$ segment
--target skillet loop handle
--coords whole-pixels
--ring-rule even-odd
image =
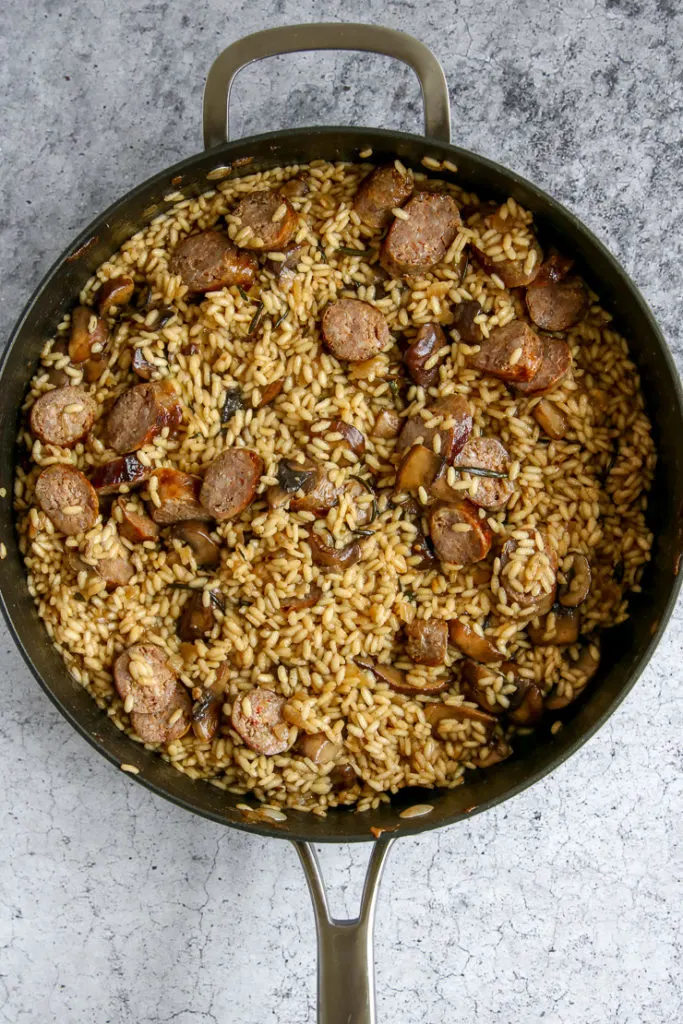
[[[229,104],[231,87],[238,72],[252,62],[281,54],[315,50],[350,50],[372,52],[390,56],[412,67],[420,82],[424,109],[425,135],[438,141],[449,144],[451,139],[449,98],[446,80],[440,62],[425,45],[408,34],[385,27],[361,24],[314,23],[303,25],[276,27],[252,34],[230,45],[214,61],[206,80],[203,103],[204,146],[207,150],[229,141]]]
[[[375,1024],[375,1003],[373,941],[374,918],[378,888],[387,854],[394,840],[378,840],[374,845],[366,875],[359,916],[351,920],[337,920],[330,917],[322,874],[314,847],[308,842],[294,842],[302,864],[313,902],[318,944],[318,1024]]]

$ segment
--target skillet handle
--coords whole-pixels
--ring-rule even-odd
[[[393,57],[411,66],[419,78],[424,106],[425,132],[427,136],[448,144],[451,140],[449,96],[445,76],[439,61],[425,45],[408,34],[384,27],[365,24],[315,23],[272,28],[252,34],[230,45],[214,61],[206,80],[203,103],[204,148],[209,149],[229,141],[229,104],[231,87],[238,72],[254,61],[286,53],[316,50],[352,50],[373,52]]]
[[[374,845],[366,874],[359,916],[351,920],[337,920],[330,917],[320,865],[313,845],[307,842],[294,842],[302,864],[313,902],[318,944],[318,1024],[375,1024],[375,1009],[373,935],[377,891],[387,854],[394,840],[377,840]]]

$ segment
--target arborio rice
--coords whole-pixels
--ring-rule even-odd
[[[196,200],[182,199],[129,240],[87,283],[76,309],[47,343],[27,396],[20,445],[29,457],[17,469],[14,506],[32,594],[50,635],[72,673],[120,729],[152,743],[178,770],[236,794],[321,814],[339,803],[367,811],[405,785],[457,787],[466,772],[508,757],[516,732],[549,721],[583,690],[598,666],[600,631],[624,620],[653,540],[644,519],[655,456],[636,371],[607,314],[558,253],[539,251],[530,216],[511,199],[501,207],[464,192],[456,183],[388,167],[358,188],[371,166],[319,162],[224,180]],[[80,385],[76,398],[46,399],[30,419],[36,400],[52,390]],[[112,410],[116,398],[146,380],[147,389]],[[460,566],[443,561],[448,550],[478,558]],[[92,509],[89,485],[63,467],[75,467],[97,486]],[[215,287],[227,259],[235,284]],[[140,427],[151,405],[155,413],[140,448]],[[210,229],[215,233],[179,250],[185,238]],[[162,468],[190,474],[188,478],[149,472]],[[199,522],[173,521],[179,508]]]

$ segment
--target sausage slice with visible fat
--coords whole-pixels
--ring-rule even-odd
[[[286,703],[285,698],[268,689],[256,688],[245,694],[238,694],[234,700],[232,712],[232,726],[250,748],[261,754],[272,756],[286,751],[291,745],[288,725],[283,716],[283,710]]]
[[[442,261],[454,240],[461,225],[461,220],[457,204],[449,194],[421,192],[413,196],[403,209],[408,219],[396,217],[380,249],[380,263],[393,276],[414,275],[428,271]]]
[[[256,257],[237,248],[226,235],[214,230],[208,230],[187,237],[178,246],[171,259],[169,267],[170,273],[180,276],[190,293],[204,293],[235,285],[246,289],[250,288],[254,281],[258,267]]]
[[[449,395],[438,400],[428,407],[429,415],[425,421],[419,414],[406,419],[398,439],[396,451],[400,452],[412,446],[422,437],[421,444],[433,451],[434,436],[439,434],[440,440],[439,455],[450,463],[466,444],[472,429],[472,411],[466,399],[460,395]],[[443,417],[442,425],[426,426],[434,416]]]
[[[467,501],[445,504],[438,504],[432,509],[429,521],[431,538],[437,555],[442,562],[464,565],[479,561],[486,557],[491,547],[492,533],[486,521],[479,518],[477,507]]]
[[[151,442],[154,437],[165,427],[174,428],[182,423],[182,407],[178,395],[170,381],[159,381],[139,384],[124,392],[117,400],[108,417],[105,432],[107,441],[111,448],[120,453],[132,452]]]
[[[150,480],[150,489],[154,486],[160,504],[153,503],[150,510],[154,522],[164,525],[194,519],[208,521],[213,517],[201,504],[199,498],[202,482],[200,477],[169,468],[162,468],[153,471]]]
[[[118,528],[119,534],[125,539],[132,543],[141,543],[154,540],[159,536],[159,528],[150,517],[138,512],[133,508],[129,508],[125,498],[118,498],[113,507],[113,512]]]
[[[544,350],[542,340],[524,321],[515,320],[505,326],[494,329],[488,339],[481,341],[479,353],[469,356],[468,362],[470,366],[488,375],[510,382],[523,382],[531,380],[537,374],[541,367]]]
[[[70,448],[85,437],[95,421],[97,406],[92,397],[81,388],[74,386],[64,386],[52,390],[40,396],[31,408],[30,425],[33,432],[42,442],[60,447]]]
[[[168,743],[181,738],[188,732],[192,723],[192,702],[186,689],[177,679],[174,684],[169,703],[164,709],[154,713],[143,713],[136,711],[131,712],[131,725],[136,734],[146,743]]]
[[[59,531],[69,536],[89,530],[96,522],[99,509],[97,494],[91,484],[83,474],[73,466],[60,464],[53,464],[42,471],[36,482],[35,491],[37,501]]]
[[[411,175],[399,172],[395,165],[391,164],[376,168],[361,181],[352,206],[363,223],[377,231],[386,227],[392,219],[392,210],[403,205],[413,192],[413,183]]]
[[[122,486],[132,487],[140,485],[150,477],[151,469],[143,465],[137,458],[135,454],[130,454],[109,461],[93,469],[90,479],[99,495],[107,495],[117,493]]]
[[[429,666],[436,666],[444,664],[446,656],[448,639],[448,625],[444,620],[431,619],[427,620],[415,620],[404,628],[407,640],[407,656],[416,663]]]
[[[515,387],[521,393],[532,396],[546,394],[553,390],[568,374],[572,365],[571,351],[567,343],[560,339],[548,338],[542,338],[543,351],[542,362],[539,370],[529,381],[516,383]]]
[[[296,229],[298,217],[286,196],[279,190],[268,190],[247,194],[238,203],[233,214],[241,220],[241,230],[245,227],[251,228],[252,233],[247,239],[239,243],[240,247],[257,251],[280,250],[289,242]]]
[[[469,493],[468,498],[475,505],[491,510],[498,510],[506,505],[514,490],[514,486],[507,477],[508,465],[510,460],[508,451],[498,439],[487,437],[471,438],[453,462],[454,468],[466,471],[467,467],[488,471],[506,474],[505,478],[480,476],[473,474],[477,483],[475,494]]]
[[[573,326],[583,319],[588,309],[589,301],[587,289],[581,280],[575,278],[553,283],[528,287],[526,293],[526,302],[530,317],[537,326],[549,331],[563,331]]]
[[[375,356],[387,346],[390,340],[390,333],[384,317],[381,312],[368,303],[357,299],[348,298],[339,300],[328,305],[323,315],[321,323],[323,338],[330,349],[337,358],[355,362],[362,362]]]
[[[130,696],[130,710],[146,714],[155,714],[164,710],[170,705],[175,690],[176,676],[168,664],[164,650],[157,645],[149,643],[139,643],[131,646],[119,655],[113,665],[114,684],[124,704]]]
[[[231,448],[220,455],[208,468],[205,474],[200,494],[200,503],[219,522],[235,517],[248,507],[255,497],[257,487],[265,468],[264,460],[256,453],[246,448]]]

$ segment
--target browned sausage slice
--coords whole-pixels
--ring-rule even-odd
[[[133,487],[141,484],[151,476],[151,469],[143,465],[133,453],[125,456],[111,460],[93,469],[90,480],[100,496],[116,493],[123,486]]]
[[[410,376],[417,385],[426,388],[435,386],[439,381],[439,364],[443,361],[443,357],[434,365],[426,366],[447,343],[446,337],[440,325],[435,322],[421,326],[415,339],[405,352],[403,357]]]
[[[114,517],[118,527],[118,531],[121,536],[132,543],[141,543],[155,540],[159,534],[159,528],[150,517],[138,512],[133,508],[128,508],[128,502],[123,498],[118,498],[113,507]]]
[[[572,279],[561,282],[529,287],[526,292],[526,302],[530,317],[541,328],[550,331],[563,331],[573,326],[583,319],[588,309],[589,301],[587,289],[580,279]]]
[[[507,288],[523,287],[532,283],[538,275],[543,259],[543,253],[538,243],[534,242],[530,248],[529,253],[533,254],[533,258],[528,259],[528,254],[522,258],[515,260],[504,259],[496,260],[475,244],[471,243],[470,248],[478,263],[490,274],[496,274]]]
[[[117,400],[108,417],[105,432],[108,443],[116,452],[123,453],[132,452],[149,443],[166,426],[172,428],[182,423],[182,407],[178,394],[169,380],[136,385],[122,394]]]
[[[77,306],[71,314],[71,325],[68,352],[72,363],[77,364],[86,361],[90,356],[94,346],[97,346],[96,353],[101,353],[107,343],[109,332],[107,325],[91,308],[84,306]]]
[[[467,467],[488,471],[507,474],[510,458],[507,450],[500,441],[494,438],[480,437],[469,440],[454,461],[454,467],[466,471]],[[478,476],[474,473],[477,483],[476,491],[467,495],[472,504],[491,510],[498,510],[506,505],[514,490],[513,484],[506,478]]]
[[[84,438],[94,423],[97,407],[93,398],[82,389],[73,385],[54,389],[40,396],[33,405],[30,416],[30,425],[34,434],[44,443],[69,448]]]
[[[179,681],[175,681],[169,703],[164,709],[157,712],[148,714],[135,711],[131,712],[131,725],[135,733],[146,743],[168,743],[181,738],[188,732],[192,723],[192,702],[186,689]]]
[[[198,520],[209,521],[212,517],[200,503],[199,496],[202,483],[201,478],[171,468],[163,468],[152,471],[150,486],[155,486],[160,505],[154,504],[151,509],[152,519],[157,523],[165,525],[188,520]]]
[[[395,165],[393,164],[376,168],[361,181],[352,205],[363,223],[377,231],[386,227],[392,219],[392,210],[403,205],[412,194],[413,184],[411,175],[399,172]]]
[[[165,652],[157,645],[149,643],[134,644],[119,655],[113,665],[114,684],[125,706],[129,705],[128,710],[148,714],[155,714],[167,708],[173,697],[176,679],[175,675],[168,664]]]
[[[249,253],[239,250],[226,235],[214,230],[209,230],[189,236],[181,242],[174,253],[169,266],[170,273],[180,276],[190,293],[203,293],[232,286],[248,289],[254,282],[258,266],[256,257]]]
[[[543,356],[543,343],[537,334],[523,321],[517,320],[493,330],[488,339],[481,341],[479,352],[469,357],[469,365],[488,375],[507,381],[515,382],[531,380],[540,370]]]
[[[251,504],[255,496],[257,487],[265,468],[263,460],[257,453],[245,448],[232,448],[222,453],[207,469],[200,493],[200,502],[218,522],[232,518],[238,515]]]
[[[240,219],[242,228],[249,227],[253,233],[245,240],[238,243],[243,248],[259,251],[280,250],[289,242],[296,229],[298,217],[286,196],[279,190],[248,193],[238,202],[233,214]]]
[[[568,374],[572,364],[571,351],[567,343],[560,339],[542,338],[543,354],[541,367],[531,380],[524,382],[520,382],[515,385],[519,392],[529,395],[543,395],[553,390]]]
[[[283,710],[286,703],[285,698],[268,689],[256,688],[245,694],[240,694],[235,698],[232,711],[232,726],[250,748],[261,754],[272,756],[286,751],[291,745],[288,725],[283,716]]]
[[[574,260],[564,256],[556,249],[551,246],[534,280],[534,286],[544,285],[557,282],[562,280],[568,275],[574,264]]]
[[[435,666],[444,664],[447,650],[448,634],[448,624],[442,620],[429,619],[431,620],[415,620],[404,628],[407,640],[407,656],[416,663],[429,666]]]
[[[414,275],[428,271],[442,261],[454,240],[461,225],[461,220],[457,204],[451,196],[443,193],[430,193],[422,192],[412,197],[403,209],[408,219],[396,218],[389,230],[380,250],[380,263],[392,276]]]
[[[472,429],[472,411],[466,399],[460,395],[449,395],[438,400],[429,407],[430,416],[443,417],[443,426],[426,426],[431,420],[418,415],[408,418],[398,438],[397,451],[401,452],[414,444],[421,438],[423,446],[433,449],[435,435],[439,433],[440,439],[439,455],[450,463],[466,444]]]
[[[462,501],[457,503],[436,505],[430,513],[430,532],[436,553],[442,562],[464,565],[479,561],[486,557],[491,547],[492,533],[485,520],[479,518],[477,508],[468,501]]]
[[[124,586],[129,583],[135,573],[135,569],[127,559],[122,557],[101,558],[97,563],[97,570],[100,575],[105,581],[108,590],[112,590],[120,586]]]
[[[321,323],[323,338],[330,349],[337,358],[355,362],[362,362],[375,356],[387,346],[390,340],[390,333],[384,317],[381,312],[368,303],[357,299],[347,298],[331,303],[324,312]]]
[[[81,472],[71,465],[53,464],[42,471],[36,482],[35,491],[37,501],[59,531],[68,535],[78,534],[90,529],[95,523],[98,515],[99,505],[96,493],[91,484]]]

